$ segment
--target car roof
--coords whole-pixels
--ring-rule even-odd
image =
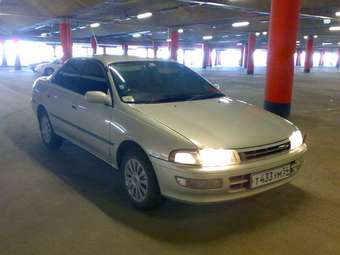
[[[113,63],[139,61],[151,61],[170,62],[174,62],[171,60],[167,60],[151,58],[145,58],[130,56],[126,56],[108,55],[96,55],[91,57],[87,57],[85,58],[91,59],[95,59],[101,62],[105,65],[108,65]]]

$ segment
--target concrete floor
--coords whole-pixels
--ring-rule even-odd
[[[40,140],[37,124],[30,107],[31,85],[35,77],[28,71],[16,72],[0,71],[0,255],[28,254],[32,255],[75,254],[158,254],[286,254],[340,254],[340,81],[340,73],[334,70],[316,71],[308,75],[299,72],[296,76],[292,119],[308,136],[309,151],[302,171],[293,183],[261,195],[243,200],[210,206],[190,206],[168,201],[159,210],[143,213],[131,208],[123,196],[117,174],[99,160],[71,144],[66,144],[61,151],[53,154],[45,149]],[[207,78],[222,85],[225,92],[232,97],[245,100],[260,106],[263,101],[264,74],[248,77],[238,70],[203,71]]]

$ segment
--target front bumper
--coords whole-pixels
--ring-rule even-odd
[[[303,155],[307,149],[305,144],[292,151],[283,153],[246,162],[239,165],[230,166],[222,169],[218,168],[197,168],[181,166],[173,163],[155,158],[150,158],[158,179],[161,192],[164,196],[177,200],[193,203],[212,203],[238,199],[250,196],[278,187],[291,181],[296,175],[303,163]],[[237,185],[241,180],[242,184],[248,178],[250,178],[250,174],[256,173],[287,165],[294,164],[294,169],[290,177],[267,185],[252,189],[246,185]],[[180,177],[188,179],[209,180],[222,180],[222,185],[220,188],[212,189],[194,189],[181,186],[176,182],[176,177]]]

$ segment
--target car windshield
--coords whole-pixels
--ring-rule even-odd
[[[181,64],[163,61],[133,61],[131,62],[124,62],[111,64],[110,69],[117,89],[122,101],[126,103],[144,104],[159,103],[199,100],[203,99],[223,97],[224,95],[207,81],[195,72]]]

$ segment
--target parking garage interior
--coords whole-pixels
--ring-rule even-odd
[[[105,0],[1,0],[0,5],[0,239],[0,254],[258,254],[340,254],[340,158],[339,153],[340,131],[340,2],[335,0],[316,1],[312,0],[238,0],[193,1],[189,0]],[[125,198],[119,172],[89,153],[69,142],[65,143],[59,151],[52,153],[45,148],[40,138],[38,123],[31,106],[32,86],[35,80],[46,74],[32,71],[38,64],[52,62],[57,59],[63,62],[72,57],[90,57],[94,55],[132,56],[176,61],[189,67],[220,88],[229,97],[244,101],[282,116],[297,125],[305,135],[308,148],[302,169],[291,183],[256,196],[240,200],[207,205],[186,204],[167,199],[161,207],[151,211],[140,211],[133,208]]]

